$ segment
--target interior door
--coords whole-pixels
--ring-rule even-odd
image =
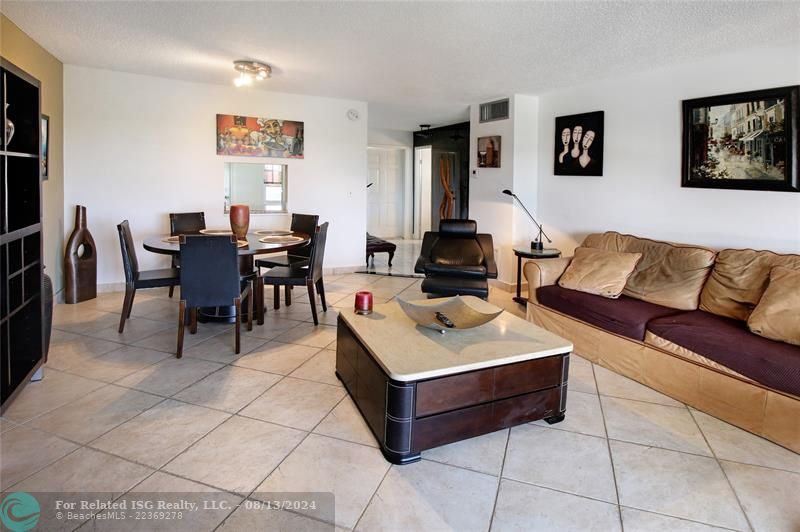
[[[369,172],[369,182],[374,183],[367,189],[368,216],[367,229],[370,234],[384,238],[399,238],[403,236],[404,222],[403,216],[404,200],[404,152],[400,149],[378,148],[369,148],[368,152]]]

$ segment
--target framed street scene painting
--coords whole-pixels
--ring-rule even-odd
[[[798,101],[800,86],[784,87],[694,99],[683,101],[683,152],[682,187],[691,187],[800,192],[798,172]]]
[[[603,176],[604,114],[603,110],[588,113],[566,116],[556,118],[555,133],[554,174],[565,176]]]
[[[272,118],[217,114],[216,120],[217,144],[217,155],[251,156],[256,157],[304,158],[304,122],[284,120]]]

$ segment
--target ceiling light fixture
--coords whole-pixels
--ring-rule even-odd
[[[234,68],[239,74],[233,81],[235,86],[239,87],[252,85],[254,79],[259,81],[270,77],[272,70],[270,66],[261,62],[245,60],[234,61]]]

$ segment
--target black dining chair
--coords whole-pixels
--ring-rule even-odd
[[[169,213],[170,227],[170,236],[178,236],[182,234],[199,234],[200,231],[206,229],[206,225],[205,221],[204,212],[187,212],[183,213]],[[172,267],[176,268],[180,268],[179,256],[173,254],[172,263]],[[174,287],[170,287],[169,292],[169,297],[173,298]]]
[[[243,280],[240,276],[236,236],[180,235],[180,267],[181,295],[178,322],[177,359],[182,357],[186,311],[188,307],[190,314],[190,334],[197,332],[197,309],[201,307],[213,307],[234,305],[235,309],[235,353],[240,354],[240,335],[242,316],[242,301],[246,299],[248,303],[248,313],[247,322],[248,330],[252,330],[253,304],[252,290],[253,286],[252,280]]]
[[[316,288],[319,293],[323,311],[327,311],[322,274],[328,222],[325,222],[316,229],[308,264],[304,266],[281,266],[272,268],[263,275],[258,277],[257,283],[262,291],[264,285],[272,285],[275,291],[274,300],[274,308],[278,309],[280,305],[279,290],[280,286],[306,286],[307,288],[312,311],[313,323],[318,326],[318,319],[314,289]],[[265,312],[262,307],[261,316]]]
[[[119,237],[126,283],[125,294],[118,332],[123,333],[126,319],[130,318],[135,294],[137,289],[164,287],[172,288],[180,283],[178,270],[174,268],[140,271],[134,245],[133,239],[128,220],[124,221],[117,225]]]
[[[255,260],[255,267],[260,275],[261,268],[284,267],[289,267],[293,266],[298,267],[307,266],[313,244],[313,240],[320,216],[309,214],[293,213],[290,227],[291,231],[301,232],[308,235],[312,238],[306,245],[293,249],[285,255],[260,259]],[[285,287],[285,301],[287,305],[291,305],[291,286]]]
[[[281,266],[306,266],[311,255],[312,243],[310,241],[307,245],[292,249],[287,255],[260,259],[254,261],[257,268],[269,268]],[[301,232],[309,235],[313,237],[318,224],[319,216],[316,215],[293,213],[290,227],[291,231]]]

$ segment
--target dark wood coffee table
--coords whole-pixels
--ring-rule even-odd
[[[403,464],[418,461],[423,450],[539,419],[555,424],[565,417],[569,355],[573,344],[506,311],[489,323],[472,329],[441,333],[419,326],[408,317],[396,302],[376,306],[372,315],[357,315],[351,310],[342,310],[338,318],[336,372],[378,441],[385,457],[392,463]],[[477,298],[465,297],[469,304],[485,311],[497,308]]]

